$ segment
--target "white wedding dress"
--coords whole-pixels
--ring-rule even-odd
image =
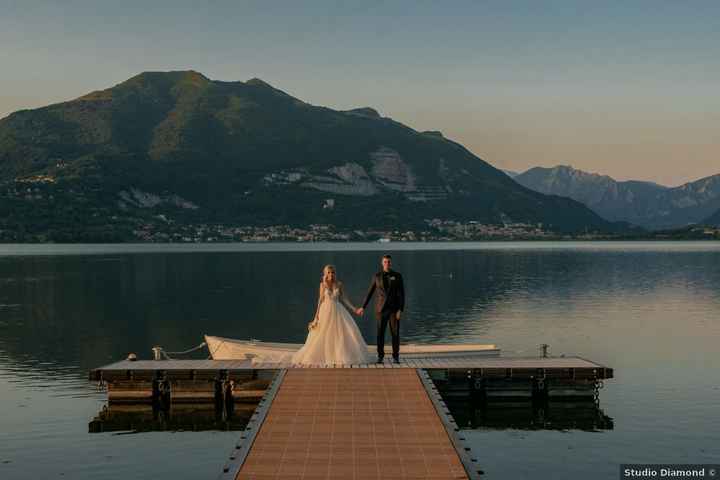
[[[343,365],[367,363],[371,360],[368,348],[356,323],[345,305],[354,310],[345,296],[341,284],[332,289],[322,288],[316,314],[317,326],[309,331],[305,344],[291,358],[292,364],[313,365]]]

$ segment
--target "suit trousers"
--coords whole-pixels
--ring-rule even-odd
[[[379,314],[376,314],[377,322],[377,348],[378,358],[382,359],[384,356],[385,332],[389,323],[392,339],[393,358],[399,358],[400,341],[399,326],[400,321],[398,319],[396,315],[397,311],[382,310]]]

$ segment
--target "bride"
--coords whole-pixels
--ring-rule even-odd
[[[318,303],[313,321],[308,324],[309,331],[305,344],[293,355],[291,360],[292,364],[313,365],[328,365],[368,363],[370,359],[368,348],[355,322],[346,306],[352,311],[357,311],[346,297],[342,283],[337,281],[335,267],[327,264],[323,269],[323,276],[319,289],[319,296]]]

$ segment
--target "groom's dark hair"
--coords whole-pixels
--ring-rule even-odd
[[[389,254],[385,254],[381,257],[384,259],[386,258],[388,259],[392,259],[392,256]]]

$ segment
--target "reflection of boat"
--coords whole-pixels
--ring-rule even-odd
[[[389,243],[391,240],[388,238],[380,238],[376,241],[379,243]]]
[[[300,349],[303,344],[264,342],[257,340],[241,340],[205,335],[205,341],[213,360],[239,360],[250,359],[256,356],[264,358],[280,358],[288,356]],[[478,357],[499,356],[500,350],[493,344],[402,344],[401,349],[402,358],[465,357]],[[367,347],[369,352],[375,352],[376,348],[373,344]],[[391,354],[391,346],[387,345],[386,350],[387,355]]]

